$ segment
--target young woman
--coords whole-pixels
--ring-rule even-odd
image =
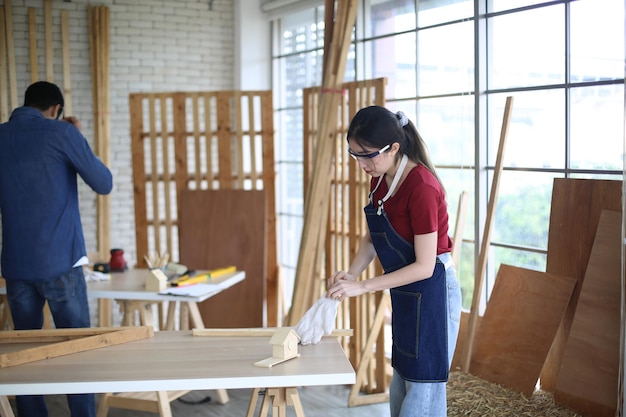
[[[364,208],[369,232],[362,240],[348,271],[338,271],[329,279],[327,297],[340,300],[373,291],[390,290],[392,302],[392,364],[394,372],[390,387],[390,408],[392,417],[433,417],[446,416],[446,384],[458,334],[461,306],[460,289],[450,254],[452,243],[448,235],[448,215],[444,189],[431,162],[426,146],[414,125],[402,112],[394,113],[383,107],[371,106],[360,110],[351,121],[347,135],[348,151],[366,173],[372,176],[369,204]],[[373,260],[377,255],[384,270],[383,275],[360,281],[355,280]]]

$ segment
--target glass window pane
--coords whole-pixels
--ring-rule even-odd
[[[474,47],[473,36],[474,26],[472,21],[418,31],[418,59],[419,63],[418,76],[418,95],[423,96],[448,93],[472,91],[474,83]]]
[[[581,0],[571,3],[571,40],[570,44],[571,64],[571,82],[581,82],[624,78],[624,0]]]
[[[415,32],[378,39],[373,41],[365,42],[364,47],[366,54],[365,58],[369,63],[369,68],[371,68],[371,79],[383,77],[387,77],[386,96],[398,98],[415,95],[415,65],[416,63]]]
[[[277,113],[277,127],[275,136],[276,146],[275,159],[279,161],[299,162],[303,162],[303,147],[302,138],[303,134],[302,117],[302,108],[295,110],[284,110]]]
[[[501,175],[491,241],[511,245],[516,245],[543,250],[547,250],[548,233],[552,190],[554,174],[546,173],[511,171],[504,170]],[[523,266],[519,261],[508,262],[512,265]],[[493,172],[490,172],[490,177],[493,178]]]
[[[469,167],[473,166],[475,157],[474,124],[474,96],[455,96],[442,98],[419,100],[418,105],[418,114],[416,125],[427,144],[435,165]]]
[[[494,17],[489,20],[488,31],[489,50],[487,51],[488,61],[488,88],[492,89],[541,85],[561,83],[565,82],[564,71],[565,67],[564,12],[563,5],[552,6]]]
[[[303,171],[301,163],[280,162],[277,168],[279,173],[277,177],[278,189],[277,188],[278,206],[278,212],[296,215],[303,215]]]
[[[464,221],[465,225],[463,229],[463,238],[467,240],[474,240],[474,220],[475,216],[474,203],[474,171],[471,169],[449,169],[437,168],[437,172],[444,186],[448,205],[449,221],[449,234],[452,238],[456,232],[455,228],[458,213],[460,196],[462,192],[466,192],[468,196],[466,204],[466,212]],[[437,161],[433,162],[437,167]]]
[[[563,169],[565,162],[565,92],[560,89],[556,90],[540,90],[521,92],[516,92],[512,94],[494,94],[489,97],[488,114],[489,121],[488,128],[489,147],[488,158],[489,164],[495,166],[502,128],[506,96],[511,95],[513,100],[504,153],[504,167],[534,168],[556,168]]]
[[[422,0],[418,2],[418,27],[424,27],[447,22],[471,18],[474,12],[474,5],[472,0],[432,0],[424,1]]]
[[[544,272],[546,263],[546,255],[543,253],[539,253],[513,249],[513,248],[493,247],[489,257],[490,267],[490,274],[486,281],[486,286],[488,289],[488,295],[490,298],[495,282],[495,278],[501,264],[505,264],[537,271]]]
[[[623,84],[589,87],[575,88],[571,90],[570,101],[571,168],[577,169],[623,170],[624,136],[624,91]]]
[[[280,222],[278,222],[278,237],[279,235],[278,244],[279,254],[282,264],[295,269],[297,266],[303,223],[302,217],[290,216],[283,215]]]
[[[488,12],[496,12],[518,8],[528,6],[545,3],[541,1],[535,0],[492,0],[487,2]]]
[[[370,2],[371,8],[369,15],[369,24],[366,28],[366,37],[371,37],[397,33],[415,29],[415,4],[414,0],[374,0]]]

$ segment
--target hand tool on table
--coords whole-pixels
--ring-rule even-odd
[[[227,266],[229,267],[220,268],[212,270],[193,276],[182,277],[170,283],[172,287],[178,287],[196,284],[204,282],[214,278],[236,272],[236,266]]]

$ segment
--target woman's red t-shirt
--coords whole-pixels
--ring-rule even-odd
[[[448,214],[444,190],[434,176],[423,164],[419,164],[409,172],[405,179],[400,185],[394,195],[387,200],[383,206],[392,227],[408,242],[413,244],[415,235],[427,234],[436,231],[438,232],[437,255],[450,252],[452,248],[452,242],[448,234]],[[383,180],[373,196],[374,207],[378,207],[378,201],[384,197],[388,190],[387,182]],[[375,188],[379,178],[371,179],[371,191]]]

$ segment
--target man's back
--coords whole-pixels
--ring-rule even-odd
[[[29,107],[21,107],[14,111],[9,122],[0,125],[0,211],[2,215],[2,275],[8,279],[31,280],[43,280],[69,270],[76,261],[86,254],[79,212],[76,173],[97,193],[106,194],[112,190],[112,179],[110,171],[94,156],[85,139],[76,128],[69,123],[47,119],[39,110]]]

